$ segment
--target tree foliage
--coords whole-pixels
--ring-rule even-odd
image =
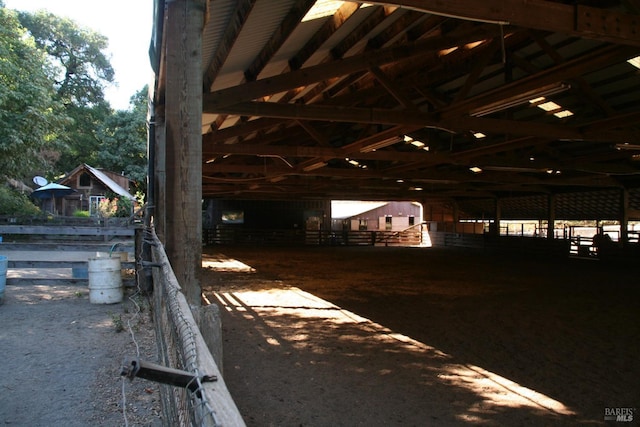
[[[35,13],[19,12],[20,21],[33,37],[37,47],[47,53],[52,67],[50,68],[59,99],[66,105],[73,104],[77,106],[88,106],[104,104],[104,90],[106,86],[114,81],[114,71],[108,58],[103,51],[108,48],[108,38],[92,30],[79,27],[75,22],[67,18],[62,18],[45,11],[40,11]]]
[[[20,24],[15,13],[5,8],[0,8],[0,175],[12,177],[21,177],[31,170],[46,167],[47,160],[52,160],[47,153],[55,150],[54,141],[62,132],[66,117],[63,112],[62,107],[56,100],[56,95],[47,74],[50,68],[43,53],[37,49],[33,39],[29,38]]]
[[[49,78],[56,94],[57,101],[64,106],[64,114],[71,119],[66,122],[65,130],[58,135],[56,142],[59,150],[56,169],[59,173],[71,170],[81,163],[91,163],[95,161],[100,142],[96,134],[98,127],[111,115],[111,109],[104,97],[104,89],[114,81],[114,71],[105,52],[108,46],[108,39],[97,32],[78,26],[74,21],[43,11],[34,13],[20,12],[18,16],[22,24],[33,38],[36,47],[47,54]]]
[[[139,191],[144,191],[147,171],[146,145],[147,135],[146,117],[147,111],[147,97],[148,89],[146,86],[132,97],[130,101],[131,108],[127,110],[116,111],[104,121],[98,132],[98,138],[100,142],[100,148],[97,154],[96,164],[106,169],[117,172],[121,171],[127,177],[137,182]]]
[[[129,178],[141,184],[138,190],[143,192],[146,179],[146,87],[131,97],[131,108],[125,111],[113,111],[104,96],[105,88],[114,82],[114,71],[105,52],[108,46],[107,38],[91,30],[79,27],[74,21],[43,11],[34,13],[18,12],[5,8],[4,3],[0,0],[0,176],[24,179],[38,174],[53,178],[71,170],[83,163],[113,171],[122,172]]]

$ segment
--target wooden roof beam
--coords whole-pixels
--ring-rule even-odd
[[[581,37],[640,47],[640,36],[638,16],[613,10],[580,5],[575,5],[543,0],[488,0],[481,2],[470,0],[443,1],[439,0],[387,0],[383,2],[374,1],[370,3],[377,4],[394,4],[428,13],[453,17],[460,19],[515,26],[561,33]]]
[[[412,101],[404,92],[403,88],[398,85],[394,82],[378,67],[371,67],[369,71],[374,75],[376,79],[396,100],[402,106],[407,109],[416,109],[417,107]]]
[[[396,46],[349,57],[341,60],[309,67],[276,76],[242,84],[203,95],[203,113],[217,113],[220,106],[257,99],[266,96],[279,93],[337,77],[368,69],[372,66],[377,66],[418,56],[433,55],[437,50],[487,38],[499,33],[499,29],[491,27],[479,27],[460,34],[454,34],[416,42],[408,45]]]
[[[287,158],[316,158],[329,159],[349,157],[350,156],[356,159],[361,160],[394,161],[404,161],[427,160],[433,163],[446,162],[448,157],[422,150],[418,150],[410,152],[402,152],[386,150],[380,150],[362,153],[358,152],[354,152],[350,149],[314,146],[269,145],[259,144],[212,144],[203,149],[203,157],[210,157],[223,154],[252,155],[260,156],[263,155],[275,155]]]
[[[601,131],[593,128],[590,132],[583,132],[579,129],[560,125],[499,119],[484,117],[455,117],[448,119],[441,119],[437,114],[411,110],[396,110],[372,108],[357,108],[333,106],[281,104],[265,102],[246,102],[240,104],[218,107],[224,113],[250,116],[360,123],[370,123],[424,127],[431,127],[458,132],[465,132],[470,129],[490,134],[505,134],[525,136],[535,136],[566,140],[588,140],[616,142],[627,142],[636,135],[632,132],[623,130]]]
[[[236,0],[236,7],[232,18],[225,29],[224,34],[216,50],[216,54],[209,64],[203,78],[203,82],[204,92],[207,93],[212,89],[212,85],[221,69],[229,54],[233,45],[237,39],[248,16],[256,3],[256,0]]]
[[[483,52],[476,61],[464,84],[455,96],[453,103],[457,102],[465,98],[477,81],[485,67],[489,64],[492,58],[504,42],[501,38],[495,38],[488,44],[490,45],[484,47]]]
[[[260,118],[221,129],[213,130],[210,132],[203,135],[203,147],[208,144],[217,143],[232,139],[237,137],[246,135],[265,129],[275,127],[288,122],[284,119]]]
[[[451,105],[442,110],[442,116],[446,118],[452,118],[469,112],[479,107],[501,101],[515,95],[537,90],[545,86],[574,78],[617,62],[623,62],[639,53],[640,49],[632,47],[606,46],[579,57],[559,64],[532,75],[525,77],[504,85],[496,89]]]
[[[245,174],[254,177],[253,184],[261,178],[266,182],[276,177],[309,176],[324,178],[341,178],[340,185],[350,185],[350,180],[358,181],[367,180],[374,182],[385,181],[389,183],[401,178],[405,183],[425,183],[462,186],[472,184],[485,183],[496,188],[506,189],[524,185],[531,187],[536,186],[554,187],[561,186],[579,186],[618,187],[620,184],[603,172],[586,173],[582,176],[555,175],[550,179],[546,171],[541,170],[536,174],[532,171],[526,174],[513,171],[493,171],[489,169],[479,173],[475,174],[463,169],[447,171],[437,170],[417,170],[399,172],[391,170],[377,170],[354,168],[336,168],[326,167],[309,171],[287,168],[280,166],[211,164],[203,167],[203,181],[208,182],[232,182],[239,183],[246,182],[245,178],[236,179],[222,176],[211,176],[211,174]],[[276,185],[284,185],[280,180]],[[338,185],[334,180],[331,185]]]
[[[301,68],[306,61],[325,43],[327,39],[339,29],[336,21],[339,21],[340,26],[353,16],[360,6],[350,3],[344,3],[339,10],[346,13],[334,14],[333,18],[330,18],[303,48],[288,63],[289,68],[282,72],[287,72]],[[377,7],[372,15],[371,15],[353,30],[337,45],[332,48],[329,53],[320,63],[326,63],[341,59],[346,52],[362,39],[367,37],[367,35],[371,29],[383,22],[388,16],[390,12],[387,7]],[[324,81],[317,84],[306,94],[298,100],[307,103],[319,96],[325,96],[327,88],[335,85],[335,76],[330,83]],[[298,95],[297,91],[291,90],[278,101],[281,102],[288,102],[294,97]],[[390,8],[396,11],[397,8]],[[350,9],[356,6],[358,6],[354,9]],[[350,12],[347,17],[347,12]]]
[[[289,69],[287,71],[300,69],[311,56],[360,8],[360,4],[354,3],[344,3],[334,14],[326,20],[320,28],[294,56],[288,61]]]
[[[244,75],[246,81],[255,81],[262,70],[265,66],[285,42],[309,10],[315,4],[315,0],[304,0],[293,3],[294,4],[278,29],[256,57],[250,66],[245,70]]]
[[[596,95],[596,94],[584,78],[577,76],[571,79],[579,88],[579,94],[584,96],[601,110],[605,114],[610,116],[615,114],[615,112],[603,99]],[[558,64],[565,62],[565,60],[547,41],[539,32],[535,31],[529,32],[539,46],[546,52],[548,56]],[[531,63],[529,66],[534,67]]]

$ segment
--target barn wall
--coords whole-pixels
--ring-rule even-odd
[[[415,217],[415,225],[422,221],[422,210],[419,204],[412,202],[390,202],[385,205],[378,208],[355,215],[344,220],[350,224],[350,230],[354,231],[359,230],[360,220],[366,220],[367,224],[367,230],[373,231],[380,230],[385,230],[385,217],[392,217],[392,230],[395,231],[406,229],[409,225],[409,216]],[[336,220],[333,224],[333,230],[342,230],[342,220]]]
[[[110,190],[99,181],[92,177],[90,188],[79,188],[69,185],[77,189],[77,192],[65,197],[64,204],[64,211],[63,215],[71,217],[76,210],[89,210],[90,196],[101,196],[109,194]],[[76,184],[77,180],[70,181],[70,184]]]
[[[255,200],[230,200],[210,199],[205,201],[203,224],[205,228],[214,228],[224,225],[256,229],[305,229],[307,222],[311,222],[314,217],[320,220],[319,226],[325,230],[329,229],[331,208],[330,201],[277,201]],[[230,219],[234,213],[243,212],[243,219],[237,218],[237,224],[231,223]],[[224,215],[227,221],[223,221]]]

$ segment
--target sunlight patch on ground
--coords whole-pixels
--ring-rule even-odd
[[[447,368],[448,373],[439,374],[438,377],[457,385],[462,384],[483,398],[486,404],[498,406],[521,407],[527,406],[563,415],[574,415],[576,414],[563,404],[543,394],[522,386],[506,378],[473,365],[452,364]]]
[[[255,269],[235,259],[227,257],[221,254],[214,255],[203,255],[202,260],[202,268],[209,268],[213,269],[217,271],[226,272],[255,272]]]
[[[381,352],[394,352],[401,351],[414,354],[423,360],[424,368],[442,384],[472,392],[482,400],[467,408],[466,412],[459,414],[460,419],[469,422],[482,421],[482,416],[500,408],[526,408],[555,415],[576,415],[562,403],[534,390],[529,389],[506,378],[477,366],[461,363],[455,363],[455,357],[405,335],[397,333],[381,325],[295,287],[285,289],[253,290],[215,293],[215,297],[222,308],[231,311],[254,312],[253,322],[259,317],[266,326],[269,320],[281,316],[304,319],[305,323],[316,320],[322,323],[327,330],[340,325],[351,325],[361,331],[356,334],[340,336],[342,339],[378,347]],[[256,325],[256,329],[264,334],[267,343],[273,345],[281,345],[284,341],[296,348],[301,341],[313,342],[315,337],[306,335],[300,331],[288,334],[284,331],[280,331],[278,336],[273,336],[277,326],[269,325],[269,332],[265,333],[267,328],[261,325]]]
[[[11,285],[11,290],[21,288],[22,292],[16,293],[15,297],[18,302],[29,305],[34,305],[46,301],[56,301],[68,299],[77,299],[86,296],[88,293],[87,289],[82,287],[64,286],[56,286],[56,287],[40,285]]]
[[[72,268],[51,268],[47,269],[43,268],[25,268],[15,269],[11,268],[7,270],[7,279],[16,279],[37,278],[60,279],[67,279],[72,277]]]

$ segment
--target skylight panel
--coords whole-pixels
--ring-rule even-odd
[[[572,116],[573,114],[574,113],[569,110],[565,110],[558,112],[554,113],[554,117],[555,116],[558,118],[564,118]]]
[[[561,109],[562,107],[552,101],[548,101],[546,102],[542,102],[544,103],[538,105],[538,109],[539,107],[545,111],[552,111]]]
[[[302,20],[304,22],[329,16],[333,15],[342,5],[344,2],[342,1],[326,0],[318,0],[311,9],[310,9]]]
[[[552,101],[549,101],[544,103],[537,105],[539,109],[540,108],[548,112],[551,111],[562,109],[562,107],[556,103]]]
[[[628,60],[627,62],[633,66],[640,69],[640,56],[638,56]]]
[[[318,0],[311,9],[310,9],[302,20],[304,22],[322,18],[334,15],[337,10],[345,3],[344,1],[328,0]],[[360,8],[368,7],[372,4],[363,3]]]
[[[438,53],[438,56],[443,57],[441,56],[445,56],[457,50],[458,48],[459,47],[455,46],[450,48],[440,50]]]
[[[537,97],[537,98],[529,100],[529,103],[538,107],[544,110],[544,111],[551,112],[555,111],[554,116],[558,118],[565,118],[574,115],[574,113],[567,109],[563,109],[563,107],[556,103],[552,101],[546,101],[546,97]]]

